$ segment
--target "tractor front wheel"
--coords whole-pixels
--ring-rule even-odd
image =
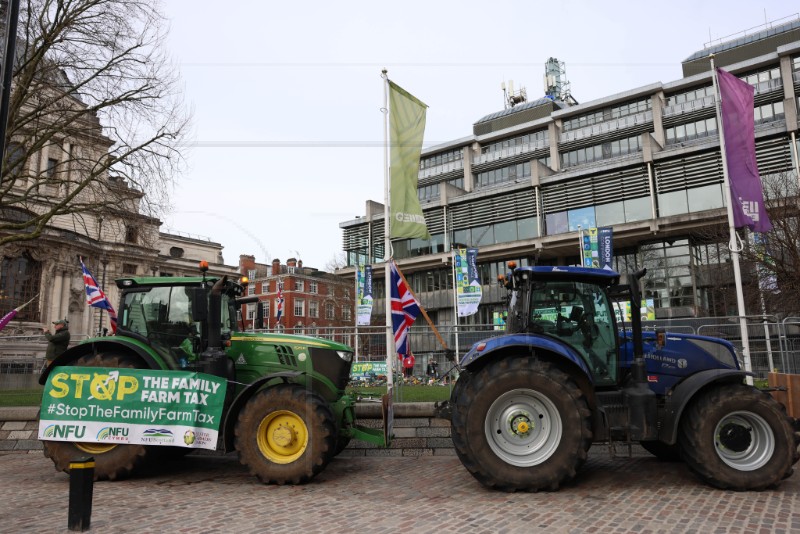
[[[128,444],[124,445],[111,443],[93,442],[48,441],[45,435],[43,443],[44,455],[53,461],[56,470],[68,473],[70,464],[77,458],[89,456],[93,457],[95,462],[94,475],[95,480],[113,480],[125,478],[131,474],[142,465],[151,452],[151,447],[140,445]],[[83,356],[73,364],[77,366],[115,368],[134,368],[141,367],[135,359],[128,355],[112,353],[100,353]]]
[[[297,385],[286,384],[267,388],[255,394],[246,404],[239,415],[235,429],[235,447],[238,453],[240,462],[248,467],[251,473],[264,483],[281,484],[301,484],[309,481],[324,469],[333,456],[336,435],[334,417],[325,400],[317,394]]]
[[[592,440],[591,416],[585,397],[574,381],[565,373],[546,362],[527,357],[511,357],[492,362],[463,384],[459,380],[451,397],[454,401],[452,420],[452,439],[459,458],[470,473],[485,486],[508,491],[555,490],[574,477],[586,458]]]
[[[700,396],[688,410],[681,423],[679,439],[683,457],[689,467],[702,479],[715,487],[740,491],[759,490],[775,486],[792,471],[792,466],[797,460],[797,444],[791,425],[783,407],[768,394],[746,385],[734,384],[716,387]]]

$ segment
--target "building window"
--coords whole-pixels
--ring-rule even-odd
[[[138,241],[138,228],[134,226],[127,226],[126,229],[125,242],[127,243],[136,244]]]
[[[312,294],[317,294],[318,292],[318,283],[315,281],[310,281],[309,286],[309,292]]]
[[[184,249],[183,249],[179,247],[171,247],[169,250],[169,255],[174,258],[180,258],[184,257]]]
[[[294,299],[294,317],[303,317],[305,314],[305,299]]]
[[[42,270],[41,263],[34,260],[25,253],[21,257],[13,258],[2,257],[2,267],[0,271],[0,296],[2,296],[2,307],[0,313],[5,313],[23,304],[40,293],[40,282]],[[40,321],[39,306],[38,298],[36,301],[21,309],[14,318],[14,321]]]
[[[56,176],[56,172],[58,164],[58,160],[53,158],[48,158],[47,162],[46,171],[46,177],[48,181],[54,180]]]
[[[717,124],[715,116],[707,119],[703,119],[690,123],[677,125],[665,129],[666,141],[668,145],[699,138],[717,135]]]
[[[567,131],[581,128],[602,122],[619,118],[635,114],[649,110],[652,106],[652,102],[650,98],[646,98],[641,100],[629,102],[615,106],[610,107],[566,120],[563,123],[563,131]]]
[[[326,319],[327,319],[331,320],[335,318],[335,308],[333,303],[326,303]]]
[[[249,320],[253,320],[255,316],[255,307],[252,305],[248,304],[247,307],[247,319]]]
[[[477,178],[477,187],[487,187],[506,182],[519,180],[531,177],[531,165],[529,161],[526,162],[478,173]]]
[[[295,291],[303,292],[304,290],[304,281],[302,280],[295,280],[294,283],[294,287]]]
[[[254,283],[249,283],[247,286],[247,293],[248,295],[252,295],[255,294],[255,287]]]
[[[350,307],[346,305],[342,307],[342,317],[344,321],[350,321],[351,319],[351,309]]]
[[[122,274],[131,275],[136,275],[137,273],[137,265],[135,264],[123,263],[122,270]]]
[[[309,301],[309,317],[314,318],[318,318],[319,316],[319,304],[317,301],[311,300],[313,301]]]
[[[591,162],[623,156],[641,151],[641,140],[640,136],[635,136],[616,140],[596,145],[585,147],[575,150],[561,153],[562,167],[566,168]]]

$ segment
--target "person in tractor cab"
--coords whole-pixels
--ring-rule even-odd
[[[56,357],[57,357],[67,350],[70,340],[71,335],[68,329],[68,322],[62,319],[53,322],[55,332],[51,333],[47,328],[43,328],[43,333],[48,342],[45,356],[46,364],[49,367]]]

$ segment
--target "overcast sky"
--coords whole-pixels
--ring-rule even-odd
[[[323,268],[342,248],[341,222],[364,215],[366,199],[384,202],[382,68],[387,68],[390,79],[429,105],[424,146],[431,146],[472,135],[472,124],[485,115],[503,109],[502,81],[526,88],[529,101],[543,96],[544,64],[550,56],[564,62],[573,97],[583,103],[657,82],[669,82],[682,78],[680,62],[708,42],[798,14],[800,5],[785,1],[588,1],[359,1],[327,2],[167,0],[163,5],[171,26],[167,49],[179,67],[185,86],[185,98],[193,112],[192,146],[187,150],[188,166],[173,197],[174,212],[165,218],[162,230],[188,233],[221,243],[226,265],[237,265],[239,254],[250,254],[263,263],[295,257],[312,267]]]

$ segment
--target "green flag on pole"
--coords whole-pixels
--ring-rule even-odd
[[[389,116],[390,146],[390,238],[415,238],[426,239],[430,238],[419,201],[417,190],[418,170],[426,117],[426,105],[389,80],[390,111]]]

